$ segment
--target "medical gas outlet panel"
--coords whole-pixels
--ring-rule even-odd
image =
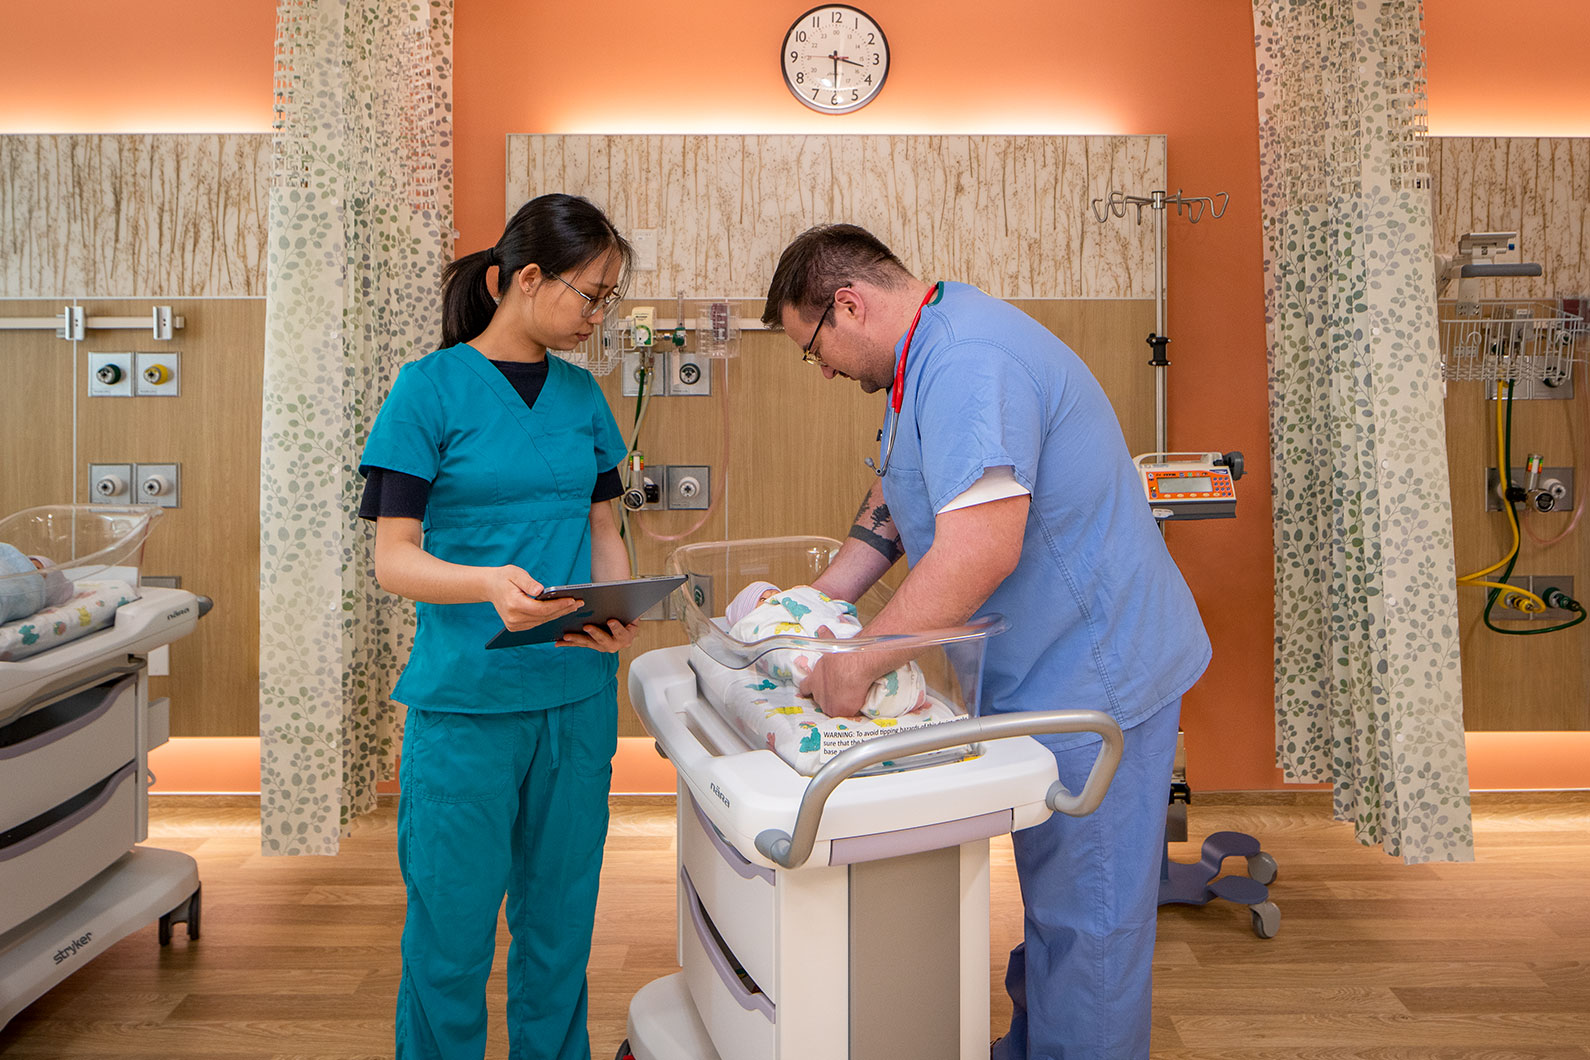
[[[176,351],[148,352],[88,353],[88,397],[180,397],[180,353]]]

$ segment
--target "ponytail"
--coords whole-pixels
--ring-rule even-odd
[[[473,339],[485,330],[497,308],[497,301],[525,265],[536,264],[544,275],[560,275],[580,268],[608,252],[617,251],[621,259],[621,276],[627,277],[633,262],[632,248],[597,206],[584,198],[563,194],[546,194],[526,202],[511,219],[495,246],[454,260],[443,272],[443,348]],[[494,266],[498,269],[497,290],[492,293],[487,282],[488,271]]]
[[[495,311],[497,303],[487,285],[488,270],[495,263],[493,250],[489,249],[456,259],[447,266],[443,274],[443,323],[442,348],[450,347],[479,335],[489,323]]]

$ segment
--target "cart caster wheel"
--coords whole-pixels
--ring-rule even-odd
[[[1269,853],[1261,852],[1250,856],[1246,858],[1249,877],[1260,884],[1267,886],[1275,880],[1278,874],[1278,867],[1274,858]]]
[[[1280,922],[1280,912],[1274,902],[1266,901],[1251,907],[1252,928],[1256,936],[1265,939],[1274,938],[1278,931]]]
[[[634,1060],[629,1041],[627,1039],[619,1046],[615,1056],[615,1060]]]

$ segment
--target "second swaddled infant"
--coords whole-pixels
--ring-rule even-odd
[[[862,626],[853,603],[834,599],[805,584],[782,590],[769,582],[754,582],[744,588],[726,609],[732,637],[747,642],[783,635],[848,639],[860,632]],[[873,682],[860,714],[872,718],[896,718],[919,709],[927,703],[925,678],[916,662],[910,662]],[[811,672],[822,653],[814,650],[776,649],[757,659],[756,668],[768,678],[798,686]]]

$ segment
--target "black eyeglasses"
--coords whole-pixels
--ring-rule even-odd
[[[813,352],[813,350],[817,337],[834,305],[833,299],[831,298],[809,340],[802,352],[802,360],[806,363],[821,368],[827,367],[825,363],[819,354]]]
[[[553,274],[549,274],[584,300],[586,304],[581,311],[582,318],[589,319],[599,311],[605,313],[613,309],[621,299],[621,293],[616,289],[600,299],[586,294],[560,276]]]

